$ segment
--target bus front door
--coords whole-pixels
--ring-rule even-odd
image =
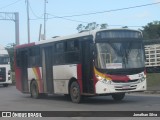
[[[82,41],[81,47],[82,51],[82,81],[83,89],[83,93],[92,93],[90,94],[94,93],[94,89],[93,78],[93,62],[92,58],[91,45],[92,42],[87,40],[88,41]]]

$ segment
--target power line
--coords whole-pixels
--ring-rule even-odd
[[[57,18],[66,20],[74,22],[83,23],[87,24],[91,22],[82,21],[70,19],[58,16],[50,14],[47,15],[54,16],[46,19],[52,19]],[[135,26],[121,25],[107,25],[110,26],[116,26],[123,27],[121,26],[134,27],[144,27],[142,26]],[[32,20],[38,20],[36,19],[29,19]],[[40,19],[44,19],[42,18],[40,18]],[[38,18],[38,19],[39,19],[39,18]]]
[[[112,12],[124,10],[137,8],[149,6],[153,5],[160,4],[160,2],[156,2],[156,3],[145,4],[136,6],[129,7],[116,9],[107,10],[107,11],[96,12],[81,14],[72,15],[66,16],[60,16],[49,14],[47,14],[53,17],[47,18],[48,19],[53,19],[58,18],[70,21],[82,23],[87,23],[87,24],[90,22],[76,20],[65,18],[68,17],[74,17],[85,16],[89,15],[98,14],[109,12]],[[44,18],[37,17],[37,19],[29,19],[31,20],[35,20],[42,19]],[[111,26],[125,26],[127,25],[108,25]],[[127,26],[129,27],[143,27],[141,26]]]
[[[28,1],[29,7],[33,15],[38,19],[42,19],[42,17],[40,17],[37,15],[36,15],[31,6],[29,2]],[[42,16],[43,16],[43,15],[42,14]]]
[[[137,8],[141,7],[152,6],[150,5],[160,4],[160,2],[156,2],[156,3],[145,4],[136,6],[128,7],[125,8],[113,9],[105,11],[96,12],[81,14],[72,15],[66,16],[58,16],[50,14],[51,16],[55,16],[47,19],[49,19],[60,18],[73,21],[77,21],[76,20],[66,19],[66,17],[75,17],[84,16],[96,14],[100,14],[108,12],[112,12],[124,10]],[[42,18],[39,18],[35,19],[30,19],[33,20],[44,19]],[[36,14],[35,16],[37,16]],[[84,23],[86,23],[85,21]],[[82,22],[83,24],[83,21]]]
[[[68,20],[70,20],[65,18],[68,17],[75,17],[84,16],[96,14],[100,14],[108,12],[114,12],[124,10],[137,8],[149,6],[153,5],[160,4],[160,2],[156,2],[156,3],[145,4],[136,6],[121,8],[117,9],[113,9],[105,11],[96,12],[81,14],[72,15],[64,16],[58,16],[50,14],[51,16],[55,16],[47,19],[49,19],[60,18]],[[30,19],[33,20],[44,19],[42,18],[39,18],[35,19]],[[72,21],[77,21],[75,20],[74,20]]]
[[[107,11],[94,12],[90,13],[78,14],[73,15],[63,16],[61,17],[73,17],[84,16],[96,14],[100,14],[108,12],[113,12],[120,11],[124,10],[137,8],[149,6],[153,5],[160,4],[160,2],[156,2],[156,3],[145,4],[141,5],[128,7],[116,9],[107,10]]]
[[[70,19],[63,17],[58,16],[50,14],[47,15],[54,16],[47,19],[51,19],[56,18],[64,19],[70,21],[82,23],[90,23],[88,22],[82,21]]]
[[[23,0],[18,0],[5,6],[0,8],[1,9],[3,9],[15,4]]]

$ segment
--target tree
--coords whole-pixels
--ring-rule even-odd
[[[11,70],[14,71],[14,48],[16,44],[15,43],[11,43],[9,44],[5,47],[8,51],[10,59]]]
[[[108,24],[104,23],[99,26],[101,26],[100,29],[106,29],[108,26]]]
[[[77,32],[81,32],[84,28],[85,27],[81,24],[80,23],[76,29],[79,31]]]
[[[87,31],[95,30],[96,29],[99,27],[101,28],[99,29],[106,29],[108,26],[109,25],[105,23],[101,24],[100,25],[95,22],[91,22],[93,23],[89,23],[85,26],[81,24],[79,24],[77,28],[78,32]]]
[[[142,31],[145,39],[159,39],[160,37],[160,21],[154,21],[149,23],[145,26],[144,26]]]

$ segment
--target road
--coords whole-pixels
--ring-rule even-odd
[[[29,94],[23,94],[16,89],[15,86],[10,86],[6,88],[0,86],[0,111],[160,111],[160,96],[159,94],[155,95],[134,93],[126,95],[124,100],[119,102],[114,101],[110,96],[92,97],[87,98],[82,102],[84,103],[78,104],[72,103],[69,99],[62,95],[51,95],[46,98],[40,99],[32,99]],[[91,116],[90,118],[76,117],[72,117],[73,120],[75,119],[78,120],[82,118],[86,120],[91,119]],[[159,120],[155,116],[154,120]],[[121,117],[117,119],[121,120]],[[148,120],[151,120],[151,118],[148,118]],[[99,118],[94,118],[95,120]],[[112,119],[114,120],[113,116]],[[123,119],[124,120],[128,118]],[[132,120],[134,120],[133,117]]]

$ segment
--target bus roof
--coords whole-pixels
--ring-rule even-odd
[[[75,38],[88,36],[91,35],[94,37],[95,37],[96,33],[102,31],[118,30],[124,30],[135,31],[140,32],[142,31],[132,29],[124,28],[116,28],[112,29],[101,29],[89,31],[86,31],[78,33],[72,35],[64,36],[59,36],[61,37],[57,36],[54,38],[54,37],[50,39],[38,41],[38,42],[29,43],[27,44],[17,45],[16,48],[23,48],[35,45],[38,45],[52,42],[57,41],[69,39]]]
[[[131,31],[129,30],[134,31],[140,32],[142,31],[132,29],[124,28],[120,28],[116,29],[102,29],[98,30],[86,31],[75,34],[72,35],[59,37],[53,38],[46,40],[42,40],[35,43],[35,44],[39,44],[50,43],[50,42],[62,40],[75,38],[82,37],[86,36],[91,35],[94,37],[95,37],[95,34],[100,31],[104,31],[117,30],[127,30]]]

